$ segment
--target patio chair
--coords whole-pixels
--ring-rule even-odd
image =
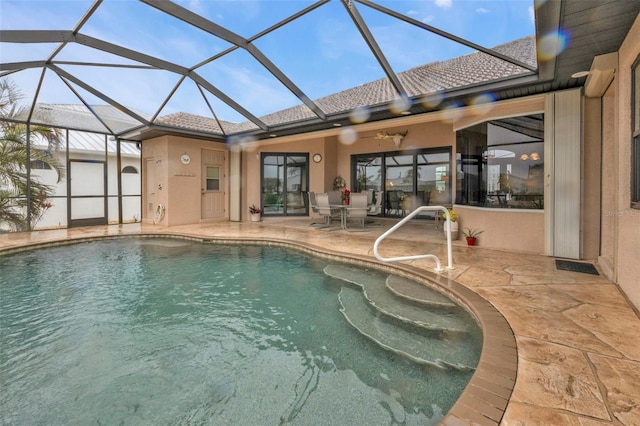
[[[340,210],[331,208],[329,201],[329,195],[326,193],[322,193],[315,196],[317,205],[318,213],[320,215],[324,218],[324,226],[321,228],[329,228],[333,219],[337,219],[340,220],[341,216]]]
[[[402,211],[402,205],[401,207],[402,200],[402,196],[401,198],[402,191],[396,190],[388,190],[387,193],[388,200],[387,201],[389,213],[391,214],[396,213],[394,214],[400,215]]]
[[[373,195],[374,200],[372,204],[371,202],[369,205],[368,215],[379,215],[381,212],[381,205],[383,196],[382,192],[378,192]]]
[[[370,189],[366,191],[367,197],[367,205],[369,205],[369,206],[373,204],[374,194],[375,191],[372,189]]]
[[[316,193],[314,192],[307,192],[309,206],[314,214],[319,214],[316,198]],[[309,226],[326,225],[326,223],[322,223],[312,222]]]
[[[332,205],[337,205],[342,204],[342,195],[341,191],[335,190],[328,192],[329,204]]]
[[[351,193],[350,198],[349,206],[347,209],[347,219],[358,219],[361,223],[361,229],[366,230],[365,224],[365,220],[367,217],[368,212],[367,197],[367,193]]]

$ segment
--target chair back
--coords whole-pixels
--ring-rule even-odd
[[[337,205],[342,203],[342,195],[341,191],[333,190],[335,191],[330,191],[326,194],[328,194],[329,204],[332,204]]]
[[[312,210],[312,212],[317,213],[318,213],[318,210],[316,198],[316,193],[314,192],[308,192],[308,198],[309,204]]]
[[[315,199],[316,197],[317,209],[318,209],[317,213],[324,216],[330,216],[332,213],[329,201],[329,197],[327,193],[322,193],[320,194],[316,194]]]
[[[381,212],[381,206],[383,194],[381,191],[376,194],[374,194],[375,200],[373,204],[369,206],[369,210],[368,213],[372,215],[379,215]]]
[[[353,193],[350,195],[350,199],[348,211],[348,217],[366,217],[368,212],[367,193]]]

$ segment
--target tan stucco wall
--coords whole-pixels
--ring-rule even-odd
[[[249,221],[248,207],[253,204],[260,205],[261,153],[309,153],[309,191],[322,192],[332,190],[335,177],[342,176],[350,185],[351,179],[351,156],[355,154],[400,151],[433,147],[451,147],[455,159],[455,130],[493,118],[544,112],[544,101],[542,95],[480,107],[461,109],[454,120],[449,114],[439,113],[422,116],[403,117],[379,123],[369,123],[353,126],[346,131],[358,134],[354,142],[347,141],[339,134],[346,129],[338,129],[312,134],[291,136],[250,143],[243,148],[241,163],[242,175],[240,193],[242,221]],[[223,144],[165,136],[143,142],[143,159],[152,157],[156,163],[156,182],[165,184],[165,189],[156,193],[155,203],[165,203],[167,210],[161,225],[173,225],[200,222],[200,187],[201,183],[200,150]],[[494,248],[535,253],[544,253],[543,211],[485,209],[455,206],[460,215],[461,227],[482,228],[484,232],[479,241],[479,245]],[[408,133],[398,149],[391,139],[381,140],[374,138],[378,131]],[[192,157],[192,163],[187,166],[180,164],[179,157],[186,152]],[[311,161],[314,153],[322,154],[322,161],[318,163]],[[145,220],[150,221],[154,218],[147,214]],[[455,186],[455,173],[452,177]]]
[[[480,108],[465,108],[455,121],[445,114],[391,120],[375,125],[371,123],[350,127],[348,131],[357,133],[354,143],[340,135],[341,129],[322,137],[299,136],[259,142],[256,148],[244,156],[243,167],[246,171],[247,186],[244,211],[253,203],[258,204],[260,200],[260,154],[264,152],[306,152],[310,155],[310,191],[321,192],[332,190],[335,177],[342,176],[351,187],[351,156],[357,154],[387,152],[446,146],[451,147],[455,159],[455,129],[469,126],[488,119],[544,112],[544,97],[537,96],[492,105]],[[459,214],[461,230],[465,227],[482,228],[484,232],[479,240],[479,246],[540,254],[544,252],[544,211],[486,209],[454,205]],[[375,134],[382,130],[392,134],[408,132],[398,149],[391,139],[381,140],[374,138]],[[313,153],[320,153],[323,157],[322,163],[316,164],[311,159]],[[245,211],[244,221],[249,219]]]
[[[615,251],[616,255],[615,264],[617,282],[636,308],[640,309],[640,210],[630,208],[631,202],[631,123],[632,113],[630,108],[632,88],[631,75],[631,67],[640,54],[640,16],[638,16],[619,51],[619,62],[617,82],[618,88],[618,134],[617,177],[615,187],[618,196],[615,202],[615,215],[608,219],[613,219],[615,223],[616,241]]]
[[[155,180],[154,187],[154,212],[157,204],[163,204],[166,208],[164,217],[158,224],[166,226],[197,223],[201,222],[201,191],[203,182],[202,155],[202,149],[221,150],[227,152],[226,144],[173,136],[163,136],[153,139],[145,140],[142,145],[143,170],[149,166],[154,167]],[[148,222],[153,221],[153,216],[149,214],[148,203],[149,203],[146,179],[147,174],[143,172],[143,221]],[[184,154],[188,154],[191,160],[189,164],[181,164],[180,157]],[[224,169],[224,173],[228,176],[228,164]],[[225,209],[228,213],[228,196]],[[162,189],[157,189],[157,185],[162,185]],[[223,219],[228,218],[227,213]],[[150,164],[149,159],[154,159]]]
[[[601,140],[601,98],[584,98],[584,120],[583,127],[584,131],[583,142],[583,182],[582,219],[582,259],[597,260],[600,246],[600,230],[601,168],[602,155]]]
[[[612,84],[607,90],[601,100],[602,109],[601,118],[602,127],[601,136],[602,151],[601,158],[601,167],[602,171],[601,184],[602,189],[600,210],[601,228],[601,236],[599,262],[603,272],[613,279],[615,266],[616,210],[617,191],[615,182],[618,178],[617,159],[618,143],[616,137],[617,122],[616,117],[616,85]]]
[[[544,210],[492,209],[487,209],[475,207],[455,205],[454,208],[459,217],[459,226],[460,234],[467,228],[484,230],[479,236],[476,245],[483,247],[512,251],[540,254],[544,252]]]
[[[261,165],[261,157],[263,153],[309,153],[309,191],[316,192],[324,192],[326,187],[332,185],[332,180],[337,168],[337,151],[335,147],[336,140],[329,137],[310,137],[306,139],[302,138],[295,140],[273,140],[252,144],[250,149],[243,150],[242,167],[243,171],[242,221],[249,221],[249,215],[248,208],[253,204],[259,207],[261,194],[260,187]],[[311,158],[316,152],[322,156],[322,162],[316,163]]]

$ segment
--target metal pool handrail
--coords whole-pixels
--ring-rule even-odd
[[[420,206],[387,231],[377,238],[373,248],[375,257],[379,260],[385,262],[392,262],[406,260],[412,260],[424,258],[433,258],[436,262],[436,267],[435,271],[443,271],[440,260],[436,255],[430,254],[384,258],[379,254],[378,247],[381,242],[388,236],[394,232],[415,216],[424,211],[443,211],[447,220],[450,220],[450,214],[448,208],[441,206]],[[452,253],[451,230],[449,225],[446,230],[448,265],[446,269],[453,270],[452,257]]]

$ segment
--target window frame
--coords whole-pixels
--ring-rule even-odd
[[[427,164],[422,162],[417,157],[427,155],[446,155],[449,160],[440,162],[434,167],[448,167],[449,176],[454,172],[453,151],[451,146],[446,145],[441,146],[402,151],[375,152],[354,154],[351,157],[351,188],[356,191],[363,190],[358,183],[359,172],[358,167],[361,160],[379,159],[380,175],[378,184],[380,188],[363,188],[366,190],[372,190],[378,193],[376,196],[382,195],[381,205],[382,209],[380,213],[374,213],[378,216],[396,218],[402,216],[401,209],[393,209],[390,205],[389,193],[391,192],[388,186],[389,176],[387,175],[389,170],[389,164],[393,158],[401,156],[411,156],[412,160],[403,165],[412,167],[412,194],[404,194],[416,197],[420,193],[419,177],[419,168]],[[437,202],[436,204],[452,205],[451,201],[453,196],[454,189],[449,184],[446,188],[444,196],[447,198],[447,202]],[[432,214],[427,213],[416,216],[419,219],[434,216]],[[437,187],[441,187],[442,183],[441,179],[437,179],[433,182]],[[427,205],[435,205],[433,202],[429,201]],[[440,177],[442,177],[441,171],[438,171]]]
[[[263,216],[270,217],[305,216],[309,216],[309,206],[307,194],[309,190],[310,157],[308,152],[262,152],[260,159],[260,206]],[[269,157],[281,157],[283,170],[282,182],[277,185],[278,187],[282,186],[281,191],[278,195],[282,200],[278,205],[282,207],[281,211],[270,211],[266,208],[268,204],[265,199],[265,193],[267,185],[265,174],[265,160]],[[297,157],[304,159],[302,174],[299,176],[301,180],[299,191],[291,191],[288,189],[290,176],[288,169],[294,165],[288,159]],[[302,208],[298,203],[294,206],[290,206],[289,195],[300,195],[299,201],[304,204]]]
[[[630,168],[631,188],[630,200],[631,208],[640,209],[640,57],[639,55],[631,67],[631,82],[632,86],[631,95],[631,156]]]
[[[466,179],[457,183],[455,204],[488,209],[514,209],[540,211],[544,210],[544,197],[543,170],[545,161],[544,156],[544,126],[545,114],[541,112],[531,112],[510,116],[499,116],[490,118],[456,130],[456,171],[459,180],[468,174],[467,179],[476,180],[471,187]],[[499,128],[511,129],[518,126],[522,128],[523,139],[516,141],[499,140],[489,143],[489,125]],[[505,171],[496,175],[492,167],[496,166],[495,160],[503,160],[507,158],[514,158],[513,165],[505,164]],[[542,162],[529,165],[529,175],[525,178],[514,170],[521,162],[536,161]],[[530,187],[524,192],[518,192],[516,185],[519,179],[521,188],[524,182],[533,182],[538,191],[529,192]],[[533,144],[540,144],[541,146],[527,150],[526,154],[506,148],[531,146]],[[505,189],[498,190],[496,184]],[[480,143],[484,136],[484,144]],[[470,149],[471,143],[475,149]],[[482,152],[477,150],[482,147]],[[527,121],[519,123],[523,119]]]

